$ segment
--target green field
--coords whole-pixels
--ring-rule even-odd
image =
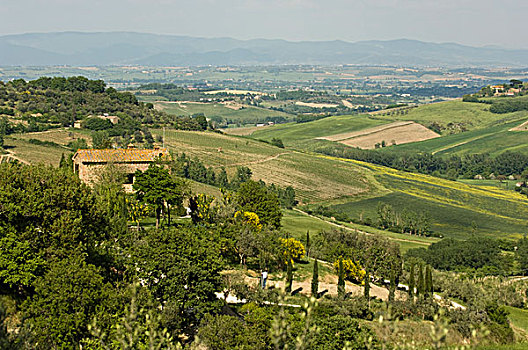
[[[468,130],[471,130],[515,121],[528,119],[528,111],[524,111],[504,114],[497,114],[489,112],[489,105],[481,103],[470,103],[459,100],[423,105],[418,108],[411,109],[408,114],[400,115],[393,115],[379,118],[386,118],[392,120],[411,120],[427,126],[434,121],[446,127],[448,123],[461,123],[465,125]]]
[[[303,203],[313,203],[331,200],[347,201],[351,197],[380,190],[376,182],[372,180],[368,170],[351,163],[318,157],[295,151],[282,149],[268,144],[247,138],[230,136],[213,132],[191,132],[171,130],[165,130],[165,146],[175,153],[185,153],[202,160],[207,166],[220,167],[225,167],[229,175],[234,174],[238,166],[247,166],[253,171],[253,178],[257,180],[262,179],[268,183],[273,183],[283,186],[292,185],[295,189],[299,200]],[[162,130],[153,130],[153,134],[162,134]]]
[[[419,174],[408,173],[370,164],[305,153],[274,147],[265,143],[245,138],[212,133],[173,131],[166,131],[166,143],[170,149],[176,152],[184,152],[200,158],[207,166],[225,166],[229,173],[233,174],[237,165],[245,165],[252,169],[255,179],[260,179],[283,186],[290,185],[294,187],[302,205],[331,205],[334,209],[343,211],[353,218],[359,218],[360,214],[373,220],[377,220],[376,211],[379,201],[390,203],[398,210],[426,211],[431,215],[434,231],[445,236],[463,238],[472,233],[472,225],[476,225],[476,233],[489,236],[508,238],[520,238],[527,230],[525,219],[528,215],[528,199],[520,194],[497,187],[480,184],[476,186]],[[307,225],[302,224],[298,230],[302,235]],[[306,218],[297,218],[298,222],[311,221]],[[293,227],[287,223],[285,227]]]
[[[423,211],[428,212],[432,220],[432,228],[434,232],[450,237],[463,238],[472,233],[472,226],[476,225],[476,233],[492,237],[509,238],[521,238],[527,229],[525,218],[528,214],[528,199],[524,196],[512,191],[506,191],[495,186],[475,186],[425,175],[402,172],[392,169],[360,162],[354,163],[361,164],[375,172],[375,179],[384,187],[390,190],[390,193],[332,205],[333,209],[346,213],[353,218],[358,218],[362,214],[364,218],[368,217],[373,220],[377,220],[377,207],[379,202],[389,203],[398,211],[405,209],[417,212]]]
[[[312,139],[341,133],[352,132],[373,127],[384,124],[389,123],[389,121],[374,119],[366,115],[343,115],[339,116],[334,116],[307,123],[293,123],[276,125],[254,132],[251,136],[257,139],[271,140],[273,138],[280,138],[286,146],[294,146],[299,144],[299,141],[306,141]]]
[[[216,117],[220,117],[224,119],[233,121],[234,123],[247,124],[253,124],[259,121],[263,121],[268,117],[283,117],[287,119],[293,119],[292,115],[278,111],[244,105],[243,108],[236,110],[219,103],[190,103],[180,104],[172,102],[156,102],[156,107],[168,113],[180,116],[190,116],[194,114],[203,113],[207,118]]]
[[[519,125],[527,119],[528,115],[523,119],[499,125],[474,130],[462,133],[444,136],[442,137],[414,143],[388,147],[380,150],[381,152],[402,151],[419,151],[432,153],[442,155],[449,155],[454,154],[458,155],[487,152],[493,155],[496,155],[505,151],[511,151],[528,152],[528,131],[510,131],[508,130]]]

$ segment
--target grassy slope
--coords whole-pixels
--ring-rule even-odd
[[[528,132],[522,131],[513,132],[508,130],[528,120],[528,112],[525,111],[505,114],[495,114],[488,111],[489,105],[477,103],[467,103],[457,100],[420,106],[419,108],[411,109],[408,114],[400,115],[369,117],[365,115],[339,116],[330,117],[313,122],[300,124],[283,124],[256,131],[251,136],[255,138],[269,140],[275,137],[282,139],[285,145],[304,148],[317,137],[332,135],[340,133],[356,131],[399,120],[411,120],[426,125],[436,121],[444,126],[450,123],[465,123],[469,131],[424,141],[384,148],[378,151],[385,152],[391,152],[395,150],[410,151],[422,151],[441,154],[462,154],[480,152],[488,152],[496,154],[509,150],[515,151],[528,152]]]
[[[402,115],[394,115],[380,118],[387,118],[397,120],[412,120],[425,125],[429,124],[433,122],[437,122],[445,126],[449,123],[464,123],[469,130],[471,130],[528,118],[528,112],[525,111],[505,114],[496,114],[489,112],[489,105],[480,103],[469,103],[459,100],[451,101],[424,105],[410,110],[408,114]]]
[[[68,149],[59,147],[49,146],[34,145],[21,138],[7,137],[5,140],[5,146],[8,151],[20,159],[33,164],[43,164],[47,165],[58,166],[63,153],[64,154],[69,154],[72,152]]]
[[[415,143],[395,146],[386,148],[380,151],[386,152],[390,152],[394,150],[411,151],[416,151],[416,150],[444,155],[453,154],[461,155],[471,153],[477,153],[488,152],[494,155],[509,150],[513,151],[528,152],[528,131],[510,131],[508,130],[522,123],[524,119],[516,121],[461,133]]]
[[[259,141],[209,132],[205,133],[200,132],[166,131],[166,146],[175,153],[183,152],[201,159],[206,165],[216,167],[224,166],[231,175],[236,171],[237,166],[247,166],[252,169],[254,179],[262,179],[269,183],[273,183],[283,186],[291,185],[296,189],[299,199],[304,203],[312,203],[327,200],[346,199],[362,193],[377,191],[377,184],[369,175],[368,170],[349,163],[328,159],[319,158],[306,154],[279,148]],[[161,132],[158,130],[153,130],[154,135]]]
[[[252,134],[252,137],[259,139],[270,140],[273,138],[280,138],[286,146],[296,145],[301,141],[306,141],[318,137],[322,137],[342,133],[356,131],[369,128],[391,122],[371,118],[366,115],[343,115],[330,117],[307,123],[293,123],[277,125],[260,130],[258,130]]]
[[[167,103],[161,102],[156,104],[157,107],[168,113],[178,115],[184,115],[188,116],[199,113],[203,113],[207,117],[219,116],[226,119],[231,119],[237,122],[243,123],[247,121],[252,122],[257,119],[263,120],[267,117],[282,116],[289,119],[293,117],[292,115],[278,111],[269,110],[267,109],[249,106],[244,106],[244,108],[239,110],[228,108],[222,104],[218,103],[203,103],[198,104],[192,103],[185,104],[185,107],[180,107],[179,103]]]
[[[326,204],[348,213],[353,217],[358,217],[363,211],[364,217],[376,218],[376,209],[379,201],[391,203],[400,210],[404,208],[416,211],[427,210],[433,218],[433,230],[446,236],[463,238],[470,234],[473,221],[477,224],[477,233],[493,236],[506,237],[520,237],[526,231],[525,219],[528,215],[528,199],[514,192],[507,192],[495,186],[475,186],[418,174],[407,173],[364,163],[302,153],[278,148],[250,139],[210,133],[167,131],[167,145],[175,152],[185,152],[198,157],[210,166],[225,166],[232,175],[238,165],[245,165],[251,168],[256,179],[263,179],[283,186],[291,185],[295,188],[302,203],[311,205]],[[321,225],[311,223],[302,225],[301,234],[310,225]]]
[[[392,204],[396,210],[400,211],[404,208],[415,211],[426,211],[430,214],[433,224],[433,230],[446,236],[462,238],[470,234],[473,221],[477,226],[477,233],[497,237],[520,238],[526,230],[525,218],[528,214],[528,198],[517,193],[503,190],[494,186],[473,186],[462,183],[450,181],[424,175],[401,172],[392,169],[360,162],[349,161],[358,164],[362,164],[374,172],[376,180],[386,188],[390,189],[390,193],[357,200],[335,205],[333,207],[357,218],[362,214],[364,218],[368,217],[374,220],[377,218],[376,210],[379,202],[384,202]]]

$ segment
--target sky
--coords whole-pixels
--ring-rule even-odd
[[[35,32],[86,31],[128,31],[208,37],[230,37],[240,39],[268,38],[298,41],[309,40],[341,40],[353,42],[364,40],[388,40],[405,38],[433,42],[453,42],[474,46],[494,45],[509,48],[528,48],[527,36],[524,24],[528,15],[528,1],[523,0],[297,0],[64,0],[0,0],[0,35]]]

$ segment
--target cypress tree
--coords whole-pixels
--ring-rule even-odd
[[[432,297],[433,293],[432,276],[431,266],[430,268],[429,264],[426,268],[425,281],[425,286],[426,284],[425,291],[425,295],[427,295],[427,297]]]
[[[423,295],[424,291],[424,278],[422,268],[422,266],[418,266],[418,274],[417,291],[416,293],[417,297]]]
[[[338,270],[338,288],[337,286],[338,292],[338,296],[340,297],[344,297],[345,295],[345,281],[344,274],[343,259],[341,258],[339,259]]]
[[[415,263],[411,264],[410,273],[409,284],[408,288],[409,287],[408,293],[409,295],[409,299],[413,299],[415,284]]]
[[[388,301],[391,302],[394,300],[395,293],[396,287],[396,280],[394,268],[391,268],[390,275],[389,293],[388,297]]]
[[[291,254],[288,255],[287,272],[287,276],[285,289],[286,293],[291,293],[292,289],[293,275],[293,267]]]
[[[370,303],[370,274],[368,269],[366,269],[366,272],[364,280],[364,296],[369,303]]]
[[[310,251],[310,238],[309,229],[306,233],[306,250],[307,254],[306,252],[307,257],[309,257]]]
[[[315,259],[314,263],[312,279],[311,286],[311,295],[316,297],[317,299],[318,293],[318,261],[319,260]]]

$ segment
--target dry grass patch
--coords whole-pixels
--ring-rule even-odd
[[[298,101],[294,103],[296,104],[296,105],[309,107],[314,108],[333,108],[338,107],[338,104],[320,103],[310,103]]]
[[[509,131],[528,131],[528,121],[527,121],[516,127],[509,129]]]
[[[376,144],[381,144],[384,140],[387,145],[402,144],[426,140],[439,137],[441,136],[420,124],[410,121],[401,121],[386,125],[376,126],[376,127],[348,133],[339,134],[317,138],[332,141],[336,141],[352,147],[358,147],[364,149],[374,149]]]
[[[64,146],[73,141],[80,139],[85,139],[88,144],[92,143],[91,142],[91,136],[77,131],[73,131],[70,129],[54,129],[46,131],[30,133],[18,134],[16,136],[17,138],[26,140],[35,139],[42,141],[54,142],[60,145]]]

